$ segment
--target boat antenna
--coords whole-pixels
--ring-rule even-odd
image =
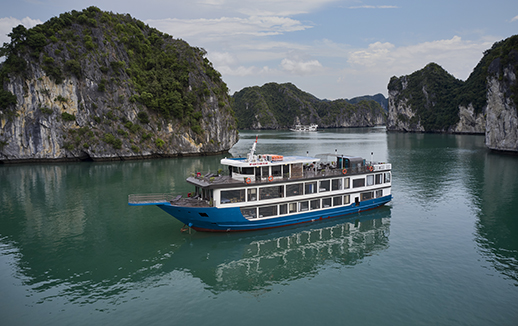
[[[249,154],[249,160],[253,159],[256,148],[257,143],[258,139],[258,135],[256,135],[256,139],[252,146],[251,150]]]

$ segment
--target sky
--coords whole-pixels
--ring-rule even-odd
[[[431,1],[413,0],[177,0],[88,0],[0,0],[0,44],[8,42],[11,29],[20,24],[30,28],[64,12],[79,11],[93,5],[105,11],[130,15],[163,32],[206,50],[208,58],[222,75],[232,94],[246,87],[263,85],[270,82],[284,83],[289,82],[318,98],[333,100],[381,93],[388,97],[387,86],[391,77],[408,75],[432,62],[437,63],[458,79],[466,80],[485,52],[495,43],[518,33],[518,0],[435,0]]]

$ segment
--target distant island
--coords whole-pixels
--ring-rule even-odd
[[[304,125],[317,124],[319,128],[364,127],[372,127],[378,125],[385,125],[387,113],[382,104],[386,107],[387,99],[381,94],[374,96],[366,96],[350,100],[342,99],[330,101],[318,99],[313,95],[299,89],[291,83],[280,84],[276,83],[268,83],[262,86],[247,87],[237,92],[233,95],[234,102],[233,106],[238,123],[238,129],[290,129],[297,125]]]
[[[518,34],[505,40],[495,43],[492,48],[486,51],[483,57],[466,81],[458,80],[435,63],[431,63],[422,69],[406,76],[392,77],[388,85],[389,99],[389,111],[387,121],[387,130],[392,131],[485,134],[485,143],[491,150],[514,152],[518,151],[518,83],[517,79],[518,61]]]

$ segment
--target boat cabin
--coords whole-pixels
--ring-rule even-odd
[[[319,158],[298,156],[284,156],[268,154],[254,156],[252,159],[238,158],[226,158],[221,160],[221,164],[228,166],[229,174],[232,179],[248,182],[265,180],[272,181],[273,179],[290,178],[301,178],[304,165],[317,164],[320,160]]]

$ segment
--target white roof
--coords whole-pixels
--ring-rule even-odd
[[[319,158],[303,156],[284,156],[282,160],[274,161],[261,160],[259,159],[249,160],[245,158],[227,158],[221,159],[220,164],[238,167],[252,167],[259,166],[282,165],[289,164],[306,163],[310,163],[319,162],[320,160]]]

